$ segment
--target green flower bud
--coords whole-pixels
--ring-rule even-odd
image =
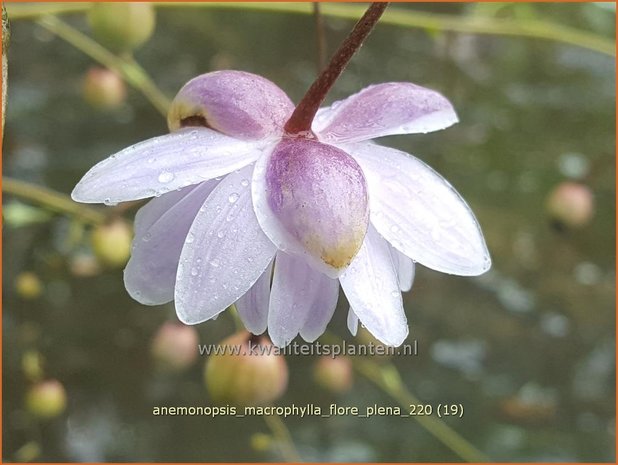
[[[89,104],[95,108],[105,110],[119,107],[126,99],[127,92],[125,83],[116,73],[108,69],[104,68],[93,67],[88,72],[84,80],[83,89],[83,94],[84,98]]]
[[[96,257],[104,264],[110,267],[121,267],[125,265],[130,255],[132,236],[132,232],[130,227],[124,220],[118,219],[110,223],[98,226],[93,230],[91,238],[91,244]]]
[[[29,300],[37,299],[42,294],[43,286],[38,276],[32,272],[23,272],[18,274],[15,280],[15,289],[18,295],[24,299]]]
[[[28,350],[22,355],[21,364],[23,373],[26,378],[32,381],[39,381],[43,376],[43,357],[38,351],[34,350]]]
[[[67,403],[66,392],[62,384],[56,380],[48,380],[36,384],[29,389],[26,395],[26,407],[29,412],[37,417],[46,419],[55,417],[64,412]]]
[[[326,389],[335,393],[343,393],[349,390],[353,384],[353,375],[352,364],[349,358],[344,356],[335,357],[335,358],[324,356],[319,358],[314,367],[314,378],[317,384]]]
[[[150,38],[155,28],[155,12],[153,6],[148,3],[97,2],[92,5],[88,17],[93,34],[100,43],[116,52],[127,52],[138,48]]]
[[[224,354],[211,355],[206,365],[205,374],[206,387],[212,399],[217,403],[244,406],[266,405],[270,404],[284,393],[287,386],[288,376],[287,365],[283,356],[275,353],[275,348],[266,336],[252,336],[247,331],[234,334],[223,341],[219,344],[225,352]]]
[[[177,323],[166,322],[157,331],[152,341],[151,348],[151,353],[158,368],[164,371],[181,371],[192,365],[195,361],[198,355],[198,346],[199,340],[197,332],[195,328]]]
[[[546,204],[546,209],[551,219],[559,225],[570,228],[580,228],[588,224],[594,215],[594,196],[588,187],[579,183],[567,181],[561,183],[552,190],[547,199]]]

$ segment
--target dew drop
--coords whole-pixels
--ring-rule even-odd
[[[188,233],[188,234],[185,241],[188,245],[189,244],[193,243],[195,238],[193,233]]]
[[[225,236],[225,232],[223,230],[219,230],[221,231],[218,231],[217,236],[219,238],[223,238]]]
[[[249,186],[249,180],[247,179],[243,179],[241,182],[241,184],[244,188],[245,187]]]
[[[192,268],[191,269],[191,276],[195,276],[194,277],[198,275],[198,269],[194,267]]]
[[[220,264],[218,259],[214,259],[209,262],[211,266],[216,268],[219,267]]]
[[[161,183],[167,183],[171,182],[174,178],[175,177],[173,173],[169,171],[164,171],[160,173],[158,177],[158,181]]]
[[[233,204],[234,203],[239,199],[239,194],[234,192],[235,193],[230,194],[228,198],[228,201]]]

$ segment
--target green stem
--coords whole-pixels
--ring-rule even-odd
[[[420,400],[407,389],[394,365],[390,364],[380,365],[363,358],[358,358],[353,361],[355,369],[398,402],[402,407],[407,408],[412,404],[421,404]],[[489,462],[489,458],[482,453],[439,418],[431,416],[412,416],[422,427],[440,441],[463,460],[474,463]]]
[[[97,209],[81,204],[75,202],[68,196],[50,189],[19,180],[4,177],[2,180],[2,192],[42,206],[54,212],[73,216],[84,222],[95,225],[104,223],[108,216]]]
[[[394,7],[381,18],[381,23],[404,27],[487,35],[536,38],[544,39],[580,47],[610,56],[616,56],[615,41],[594,33],[544,20],[516,19],[471,16],[467,17],[445,14],[406,10]],[[161,2],[153,4],[159,8],[205,8],[234,9],[301,14],[313,14],[312,4],[299,2],[291,3],[258,2],[244,3],[228,2],[224,3],[206,2]],[[86,3],[18,5],[10,2],[7,6],[11,20],[34,19],[46,14],[74,13],[87,11],[91,5]],[[359,5],[332,3],[323,3],[321,7],[321,13],[326,16],[347,19],[357,19],[365,9]]]
[[[301,462],[301,458],[294,444],[289,431],[285,424],[278,415],[264,415],[263,417],[267,425],[272,432],[276,440],[283,459],[288,462],[296,463]]]
[[[129,84],[141,92],[163,116],[167,116],[167,111],[170,101],[157,87],[147,73],[130,57],[120,57],[115,55],[90,38],[63,21],[53,16],[44,16],[37,20],[38,24],[77,48],[98,62],[121,75]]]

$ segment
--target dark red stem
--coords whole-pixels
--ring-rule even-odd
[[[350,60],[374,27],[388,5],[388,2],[373,2],[363,16],[356,24],[351,32],[333,56],[328,65],[313,83],[294,111],[284,128],[287,134],[293,135],[310,131],[312,122],[320,106],[328,92],[347,65]]]

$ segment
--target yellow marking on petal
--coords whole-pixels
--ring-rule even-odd
[[[202,119],[206,122],[205,126],[214,128],[209,119],[208,114],[205,107],[183,100],[175,100],[169,110],[168,115],[168,127],[171,133],[183,127],[182,121],[191,118]]]

